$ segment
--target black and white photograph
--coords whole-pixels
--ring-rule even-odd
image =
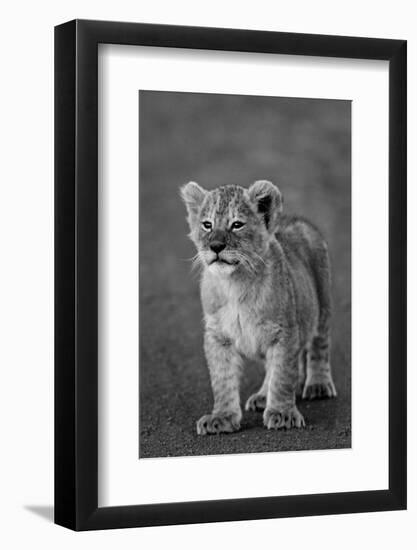
[[[417,386],[417,214],[417,161],[416,74],[417,32],[414,4],[404,0],[379,6],[367,1],[341,7],[330,0],[287,2],[168,1],[132,2],[24,0],[3,4],[1,115],[2,142],[0,220],[2,227],[1,313],[2,422],[0,547],[9,550],[165,549],[170,550],[252,550],[268,546],[294,550],[353,550],[370,542],[380,550],[416,547],[417,499],[417,402],[413,391]]]
[[[351,100],[236,95],[147,90],[139,92],[139,458],[340,449],[351,447]]]

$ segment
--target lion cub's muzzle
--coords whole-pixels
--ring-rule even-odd
[[[211,254],[211,258],[209,262],[209,266],[215,262],[222,262],[227,264],[231,264],[233,262],[228,261],[221,253],[226,247],[226,243],[222,241],[219,241],[215,240],[217,241],[212,241],[209,246],[210,249],[213,254]]]
[[[233,265],[237,263],[236,261],[231,261],[226,250],[226,236],[224,231],[219,230],[215,230],[212,235],[209,244],[209,248],[211,252],[207,264],[211,265],[216,262],[224,263],[229,265]]]

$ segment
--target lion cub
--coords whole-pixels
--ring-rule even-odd
[[[265,378],[260,389],[247,400],[245,410],[263,410],[264,425],[269,429],[305,427],[304,418],[297,408],[295,399],[297,384],[304,384],[301,397],[310,399],[336,396],[329,360],[331,303],[330,296],[330,269],[326,243],[314,227],[300,218],[282,216],[282,196],[277,187],[268,181],[257,181],[247,189],[232,184],[208,192],[192,181],[182,187],[181,193],[187,209],[191,238],[197,248],[197,260],[202,265],[201,294],[205,324],[204,346],[214,398],[213,411],[197,421],[197,433],[201,435],[235,431],[239,429],[242,415],[240,404],[239,381],[243,358],[260,359],[265,365]]]

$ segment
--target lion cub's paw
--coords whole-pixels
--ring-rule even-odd
[[[198,435],[204,435],[226,433],[231,433],[240,429],[240,419],[238,415],[233,413],[224,414],[217,413],[215,414],[211,414],[205,415],[198,420],[196,424],[197,432]]]
[[[311,400],[318,399],[323,399],[337,397],[337,393],[333,381],[331,377],[327,377],[324,379],[317,379],[313,378],[307,381],[303,389],[302,398]]]
[[[265,409],[266,405],[266,396],[257,392],[249,397],[245,405],[245,410],[248,411],[261,411]]]
[[[269,429],[290,429],[294,427],[299,428],[305,428],[305,423],[304,419],[302,415],[298,410],[296,406],[293,406],[292,408],[280,411],[279,410],[265,409],[263,417],[264,419],[264,425]]]

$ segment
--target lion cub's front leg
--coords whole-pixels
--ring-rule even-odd
[[[241,368],[241,359],[232,342],[220,334],[207,330],[205,334],[204,346],[207,362],[209,369],[214,400],[213,412],[200,418],[197,423],[197,431],[198,435],[229,433],[239,429],[242,415],[240,406],[239,387],[239,380]]]
[[[295,394],[298,377],[298,358],[299,352],[298,339],[290,336],[283,338],[281,342],[271,346],[267,352],[266,359],[267,363],[266,367],[269,374],[269,381],[266,402],[266,406],[263,417],[265,426],[269,429],[289,429],[294,427],[299,428],[305,427],[305,422],[303,416],[296,407],[295,398]]]

